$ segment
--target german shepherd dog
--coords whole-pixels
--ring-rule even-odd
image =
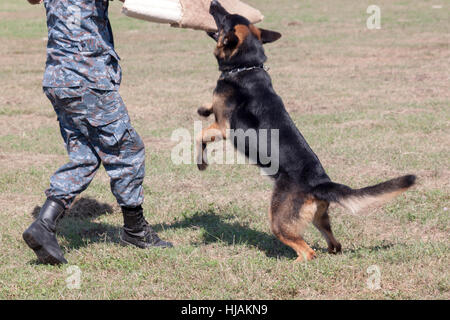
[[[274,179],[274,188],[269,211],[270,229],[280,241],[294,249],[298,256],[297,261],[312,260],[315,256],[315,251],[308,246],[302,235],[310,221],[317,227],[327,242],[329,254],[341,252],[341,245],[335,238],[332,233],[328,211],[329,203],[334,202],[355,213],[362,208],[389,200],[411,187],[415,182],[415,175],[406,175],[375,185],[359,189],[355,189],[331,181],[316,155],[309,146],[287,112],[280,97],[276,94],[272,86],[270,77],[263,66],[266,58],[262,44],[276,41],[281,37],[279,33],[255,27],[243,16],[228,13],[217,0],[213,0],[210,7],[210,13],[214,18],[218,31],[208,33],[217,43],[214,53],[218,61],[219,69],[222,73],[213,94],[213,102],[209,106],[199,108],[198,113],[205,118],[214,113],[215,122],[196,137],[197,166],[201,171],[207,168],[206,151],[207,143],[224,139],[231,138],[229,132],[238,129],[246,130],[275,129],[279,130],[278,152],[279,170],[270,177]],[[244,148],[239,149],[233,138],[233,145],[248,157],[250,148],[258,148],[258,145],[250,145],[247,139]],[[265,166],[258,157],[256,163],[261,167]]]

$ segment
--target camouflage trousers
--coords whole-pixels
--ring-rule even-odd
[[[110,178],[111,190],[120,206],[134,207],[143,203],[143,189],[142,185],[145,173],[145,151],[143,142],[131,125],[127,110],[122,99],[117,91],[105,91],[83,87],[71,88],[54,88],[44,87],[44,92],[51,102],[57,115],[61,132],[70,161],[58,169],[50,179],[50,186],[45,192],[47,197],[51,197],[60,200],[69,208],[75,197],[87,188],[102,163]]]

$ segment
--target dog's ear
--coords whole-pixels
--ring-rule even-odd
[[[215,32],[206,32],[208,36],[209,36],[217,42],[219,37],[219,32],[217,31]]]
[[[275,31],[268,30],[260,28],[258,28],[261,34],[261,40],[263,44],[273,42],[281,38],[282,35],[279,33]]]

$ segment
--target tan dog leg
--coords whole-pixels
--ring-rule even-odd
[[[305,196],[300,193],[289,190],[282,190],[276,186],[274,192],[272,199],[271,208],[269,212],[269,216],[271,229],[277,238],[285,244],[291,247],[297,253],[298,257],[295,261],[308,261],[313,259],[316,255],[313,249],[311,249],[302,237],[304,231],[313,218],[317,211],[319,201]]]
[[[341,252],[341,245],[335,238],[332,232],[331,228],[330,221],[327,210],[329,204],[325,202],[319,208],[314,217],[313,223],[317,229],[321,232],[327,243],[328,247],[328,253],[337,253]]]
[[[215,122],[207,128],[202,130],[199,134],[196,139],[196,153],[197,165],[199,170],[205,170],[208,165],[207,161],[206,152],[206,145],[210,142],[218,141],[225,138],[225,134],[223,130],[222,130],[217,122]]]

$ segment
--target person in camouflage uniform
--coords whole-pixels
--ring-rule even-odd
[[[88,187],[102,163],[110,178],[111,190],[122,209],[124,220],[121,242],[126,245],[130,244],[143,248],[156,246],[163,247],[172,247],[171,243],[162,241],[147,223],[143,215],[143,182],[145,171],[145,150],[143,142],[131,124],[126,107],[118,91],[121,80],[120,59],[114,49],[113,35],[108,17],[108,0],[43,0],[46,11],[48,32],[47,59],[43,82],[43,90],[52,104],[58,118],[60,129],[69,157],[70,161],[57,170],[50,180],[50,186],[45,192],[47,199],[42,208],[36,221],[24,232],[23,238],[42,263],[58,264],[67,262],[56,240],[55,229],[57,220],[72,203],[75,197]],[[41,0],[27,0],[34,5]]]

